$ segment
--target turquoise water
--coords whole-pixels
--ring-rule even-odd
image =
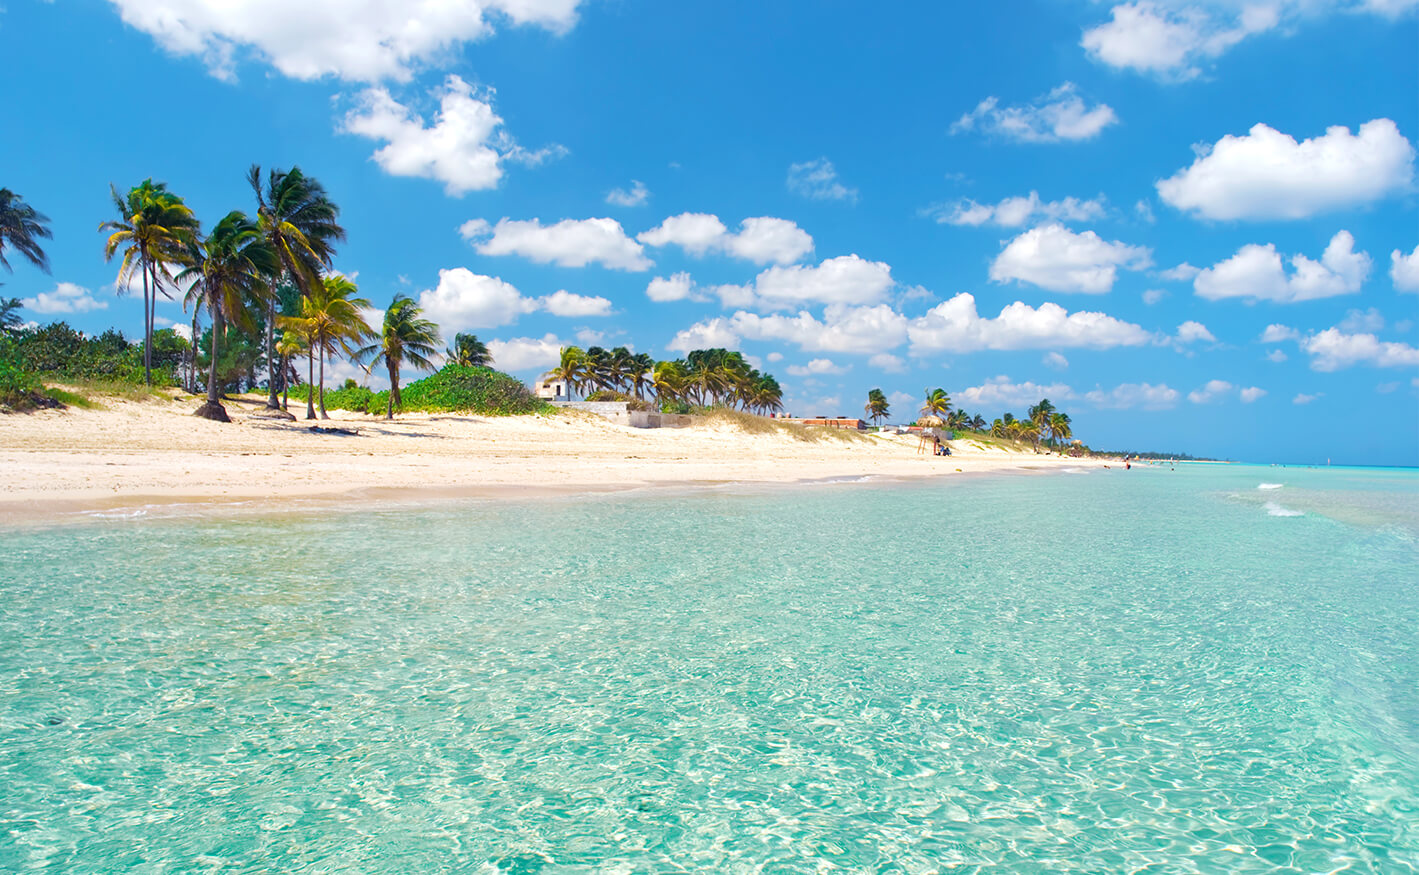
[[[280,517],[127,518],[0,534],[0,871],[143,872],[743,872],[1415,872],[1419,859],[1419,475],[1401,472],[1182,466],[1084,474],[965,479],[935,485],[847,484],[397,507]]]

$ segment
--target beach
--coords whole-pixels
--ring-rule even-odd
[[[1101,461],[1006,450],[955,440],[951,457],[936,457],[913,435],[831,435],[804,433],[811,441],[778,431],[751,433],[726,422],[680,429],[633,429],[577,410],[546,416],[484,417],[454,414],[405,414],[392,421],[333,409],[324,421],[272,419],[260,400],[249,395],[227,403],[233,423],[221,424],[190,416],[197,401],[103,399],[103,409],[66,409],[0,416],[0,524],[15,524],[79,512],[151,505],[276,505],[293,500],[339,503],[384,498],[515,495],[734,482],[781,483],[850,478],[912,479],[998,472],[1041,472],[1102,465]],[[312,433],[311,425],[356,433]],[[305,411],[292,402],[292,412],[303,417]]]

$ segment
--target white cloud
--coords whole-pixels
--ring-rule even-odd
[[[1366,310],[1351,309],[1347,311],[1345,318],[1335,326],[1343,332],[1350,333],[1378,332],[1385,327],[1385,319],[1378,309],[1372,307]]]
[[[1203,59],[1215,57],[1250,35],[1274,28],[1279,22],[1276,8],[1262,5],[1245,7],[1235,24],[1226,25],[1211,19],[1203,10],[1191,6],[1173,14],[1151,2],[1142,0],[1113,7],[1111,21],[1085,31],[1080,44],[1092,58],[1114,68],[1127,69],[1180,79],[1192,78],[1201,72],[1196,65]]]
[[[1327,372],[1338,370],[1361,364],[1377,367],[1402,367],[1419,366],[1419,349],[1403,343],[1380,341],[1375,335],[1368,333],[1347,334],[1338,328],[1332,327],[1303,339],[1299,342],[1300,348],[1311,356],[1310,366],[1313,370]]]
[[[685,272],[678,272],[667,279],[658,276],[651,280],[646,289],[646,295],[650,300],[658,302],[666,302],[686,299],[691,296],[693,285],[690,275]]]
[[[1042,362],[1045,366],[1055,370],[1065,370],[1069,367],[1069,363],[1066,357],[1057,352],[1050,352],[1043,357]]]
[[[487,342],[488,349],[493,358],[495,367],[506,372],[517,372],[535,369],[548,370],[559,363],[561,350],[564,345],[554,334],[549,333],[540,339],[534,338],[493,339]]]
[[[607,334],[601,331],[597,331],[589,328],[582,328],[576,331],[575,336],[579,344],[586,346],[601,345],[607,338]]]
[[[856,189],[847,187],[840,182],[833,164],[825,157],[814,161],[790,164],[786,184],[790,191],[808,198],[820,200],[844,200],[856,203],[858,193]]]
[[[1259,387],[1251,387],[1241,388],[1239,396],[1241,401],[1248,404],[1253,403],[1266,395],[1267,391]]]
[[[480,94],[458,76],[450,74],[442,88],[434,91],[441,105],[431,126],[426,126],[421,116],[395,100],[385,88],[370,88],[358,95],[356,107],[345,115],[341,130],[385,143],[372,157],[390,175],[433,179],[442,182],[448,195],[461,195],[469,191],[495,188],[503,174],[503,162],[514,161],[535,165],[550,157],[566,153],[560,145],[531,153],[516,145],[491,106],[491,92]]]
[[[893,285],[889,266],[882,262],[868,261],[853,254],[825,260],[816,266],[797,265],[771,267],[760,273],[755,281],[754,290],[758,298],[769,308],[816,302],[827,304],[869,304],[879,302]]]
[[[573,318],[607,316],[611,314],[612,303],[607,299],[599,296],[584,296],[560,290],[551,295],[542,297],[538,302],[541,307],[555,316]]]
[[[1180,393],[1164,384],[1153,385],[1145,382],[1136,384],[1125,383],[1107,391],[1098,388],[1085,394],[1085,399],[1099,408],[1120,409],[1141,408],[1151,410],[1167,409],[1175,406],[1180,397]]]
[[[788,366],[787,373],[792,376],[803,377],[815,375],[835,375],[845,373],[851,368],[839,365],[827,358],[816,358],[809,361],[806,365],[798,366]]]
[[[766,357],[768,361],[772,363],[781,361],[784,357],[782,353],[776,352],[770,352]]]
[[[906,371],[906,365],[903,359],[895,355],[886,352],[873,355],[868,359],[868,366],[889,373],[902,373]]]
[[[1075,84],[1066,82],[1034,102],[1023,106],[1001,107],[997,97],[988,97],[952,125],[951,134],[976,130],[1023,142],[1054,142],[1064,140],[1083,140],[1095,137],[1107,126],[1117,121],[1116,113],[1108,106],[1100,103],[1090,109],[1078,95]]]
[[[1222,380],[1214,379],[1209,381],[1202,387],[1189,393],[1188,400],[1195,404],[1205,404],[1217,400],[1226,395],[1230,395],[1234,388],[1232,384]]]
[[[1292,403],[1296,405],[1307,405],[1324,396],[1324,393],[1307,394],[1305,393],[1299,393],[1293,398]]]
[[[601,263],[605,268],[638,272],[649,269],[653,264],[644,254],[642,246],[627,236],[619,222],[609,218],[567,219],[544,227],[537,218],[523,221],[503,218],[493,227],[482,219],[468,221],[459,229],[462,236],[474,243],[476,250],[483,255],[519,255],[540,263],[553,263],[566,267],[583,267],[592,263]]]
[[[1266,354],[1266,358],[1273,363],[1281,363],[1287,361],[1288,357],[1285,352],[1279,349],[1275,349]]]
[[[1060,383],[1043,385],[1032,382],[1014,383],[1006,376],[989,377],[981,386],[967,387],[954,394],[958,406],[1010,407],[1036,403],[1046,397],[1056,400],[1066,400],[1074,397],[1073,391],[1068,385]]]
[[[1145,290],[1141,295],[1141,298],[1144,303],[1149,306],[1155,305],[1167,297],[1167,291],[1156,289]]]
[[[1193,164],[1155,185],[1161,198],[1175,208],[1205,219],[1303,219],[1319,213],[1364,205],[1411,187],[1415,151],[1390,118],[1379,118],[1361,125],[1355,136],[1344,126],[1330,127],[1324,135],[1301,142],[1266,125],[1257,123],[1245,136],[1225,136],[1212,147],[1202,148]]]
[[[632,180],[632,186],[629,190],[620,188],[614,189],[607,194],[605,200],[609,204],[626,207],[632,207],[644,205],[648,201],[650,193],[644,184],[637,180]]]
[[[1211,343],[1216,343],[1216,338],[1203,324],[1190,320],[1179,325],[1176,337],[1178,344],[1188,344],[1201,341]]]
[[[1069,313],[1057,304],[1046,302],[1035,308],[1018,301],[1004,307],[996,318],[989,319],[978,316],[974,297],[966,292],[938,305],[910,323],[909,333],[913,354],[943,352],[963,353],[986,349],[999,350],[1063,348],[1105,349],[1121,346],[1141,346],[1152,342],[1152,336],[1138,325],[1125,322],[1099,312],[1080,311]]]
[[[46,315],[84,313],[108,308],[108,302],[95,299],[89,289],[70,282],[59,282],[53,290],[48,292],[41,292],[34,296],[20,299],[21,307],[34,313]]]
[[[920,400],[915,396],[909,393],[899,391],[890,393],[887,397],[890,405],[897,408],[907,408],[909,413],[915,411]]]
[[[476,274],[463,267],[439,270],[439,282],[436,288],[419,292],[418,302],[429,318],[438,323],[447,336],[469,328],[495,328],[515,321],[520,315],[537,310],[538,302],[524,297],[514,286],[498,278]]]
[[[1162,279],[1176,281],[1189,281],[1194,279],[1200,271],[1200,269],[1191,265],[1185,261],[1175,267],[1158,272],[1158,276]]]
[[[791,221],[773,217],[753,217],[744,220],[736,233],[731,234],[715,214],[686,213],[667,218],[659,226],[637,235],[637,241],[652,246],[677,245],[693,256],[701,257],[711,252],[720,252],[761,264],[771,263],[790,264],[813,249],[812,237]]]
[[[822,321],[805,311],[792,316],[774,314],[766,316],[740,311],[734,314],[729,323],[738,336],[755,340],[778,340],[790,342],[806,350],[871,355],[898,347],[907,337],[907,319],[884,304],[871,307],[857,307],[840,304],[831,304],[825,308]]]
[[[1419,292],[1419,245],[1408,255],[1397,249],[1392,251],[1391,256],[1392,263],[1390,274],[1395,290],[1403,292]]]
[[[1263,343],[1277,343],[1297,339],[1301,336],[1294,328],[1280,324],[1269,324],[1264,330],[1259,339]]]
[[[1001,284],[1014,278],[1053,291],[1098,294],[1111,291],[1119,268],[1138,270],[1150,265],[1151,251],[1145,247],[1128,246],[1120,242],[1107,242],[1091,230],[1076,234],[1059,224],[1053,223],[1032,229],[1011,240],[991,265],[990,278]]]
[[[1239,297],[1254,300],[1268,300],[1280,303],[1292,303],[1353,293],[1359,290],[1369,272],[1372,260],[1365,252],[1354,252],[1354,238],[1347,230],[1335,234],[1318,262],[1299,254],[1290,258],[1294,271],[1289,277],[1284,270],[1281,257],[1273,244],[1243,246],[1233,257],[1200,272],[1193,282],[1196,295],[1211,300]]]
[[[693,350],[715,348],[738,349],[741,345],[739,336],[735,333],[728,319],[721,317],[694,324],[686,329],[679,331],[666,346],[668,351],[688,352]]]
[[[489,12],[496,12],[514,25],[536,25],[560,34],[575,24],[579,0],[469,0],[453,3],[436,0],[363,0],[356,9],[343,0],[308,0],[298,3],[277,3],[264,0],[112,0],[125,23],[153,36],[163,48],[175,54],[201,57],[216,77],[232,79],[239,49],[270,63],[288,77],[307,80],[331,76],[353,81],[408,80],[414,68],[455,53],[460,45],[492,34]]]
[[[1086,221],[1102,218],[1106,212],[1103,195],[1091,200],[1082,200],[1071,196],[1058,201],[1043,201],[1035,190],[1027,196],[1008,197],[995,204],[982,204],[970,199],[964,199],[951,204],[927,210],[938,223],[969,226],[992,224],[1004,227],[1021,227],[1038,218],[1065,221]]]

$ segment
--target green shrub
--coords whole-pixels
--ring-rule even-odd
[[[515,415],[546,412],[551,408],[535,395],[520,381],[506,374],[485,367],[450,364],[435,374],[401,387],[402,412],[465,412],[483,415]],[[379,415],[386,412],[389,394],[387,390],[376,393],[365,387],[326,389],[325,408]],[[305,385],[290,386],[290,399],[304,403],[311,388]]]

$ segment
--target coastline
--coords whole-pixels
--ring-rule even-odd
[[[181,513],[245,510],[264,512],[472,498],[522,498],[615,492],[646,488],[795,484],[863,478],[907,481],[986,473],[1027,473],[1102,466],[1106,462],[981,447],[957,440],[949,459],[918,452],[916,436],[872,435],[805,440],[779,433],[752,434],[722,423],[683,429],[631,430],[586,414],[564,412],[555,416],[491,417],[410,413],[392,421],[340,411],[317,423],[266,419],[259,401],[241,398],[227,404],[234,422],[222,425],[191,416],[192,402],[105,400],[103,410],[51,410],[0,417],[0,524],[1,529],[126,514],[139,509],[168,509]],[[357,431],[356,435],[311,433],[311,424]]]

